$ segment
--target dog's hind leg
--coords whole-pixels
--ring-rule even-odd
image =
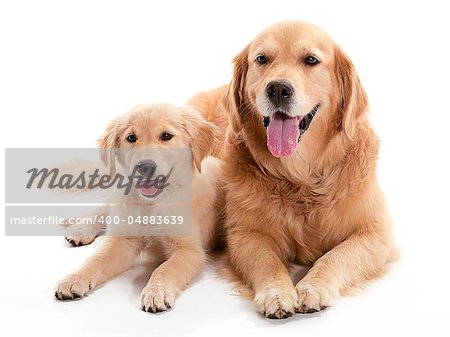
[[[65,240],[69,242],[71,245],[76,247],[90,244],[101,234],[104,227],[104,221],[102,221],[108,213],[107,207],[101,207],[88,216],[70,218],[65,220],[63,227],[67,227],[64,233]]]

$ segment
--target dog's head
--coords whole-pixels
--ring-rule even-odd
[[[176,179],[186,171],[186,163],[179,149],[190,149],[192,154],[192,168],[201,171],[201,162],[210,152],[214,142],[215,134],[215,126],[205,121],[197,111],[186,108],[180,108],[167,104],[139,105],[126,115],[118,117],[109,124],[104,135],[99,139],[98,144],[102,151],[102,161],[109,168],[111,177],[115,175],[118,168],[129,175],[134,172],[142,177],[142,182],[139,189],[132,191],[133,195],[144,198],[153,198],[168,190],[161,187],[167,183],[163,177],[172,179],[168,182],[173,186],[176,186]]]
[[[252,128],[256,118],[260,129],[266,128],[265,137],[267,147],[274,157],[287,157],[294,153],[301,138],[314,134],[319,137],[329,134],[330,129],[345,132],[347,136],[352,137],[357,119],[367,109],[367,99],[351,61],[328,35],[318,27],[304,22],[288,22],[275,24],[262,32],[234,59],[234,71],[230,93],[231,110],[230,117],[231,125],[236,134],[252,122]]]

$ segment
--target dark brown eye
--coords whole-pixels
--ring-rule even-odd
[[[137,136],[135,134],[132,134],[128,135],[126,139],[127,139],[127,141],[131,143],[135,143],[137,140]]]
[[[262,65],[267,63],[268,61],[266,57],[267,56],[262,55],[258,55],[256,58],[256,62],[260,63],[258,64],[262,64]]]
[[[161,135],[160,139],[163,141],[168,141],[172,139],[173,137],[173,135],[171,133],[167,132],[163,132]]]
[[[321,62],[319,60],[315,55],[311,55],[307,56],[304,60],[304,63],[308,65],[316,65]]]

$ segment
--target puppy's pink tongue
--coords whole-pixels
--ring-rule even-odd
[[[271,116],[270,122],[267,128],[267,146],[274,157],[286,157],[291,155],[294,151],[298,142],[299,132],[299,122],[301,117],[290,118],[281,113],[277,112]]]
[[[141,193],[147,196],[152,196],[156,194],[159,190],[158,189],[156,186],[154,186],[155,181],[153,180],[148,180],[150,181],[145,181],[141,183],[140,187]]]

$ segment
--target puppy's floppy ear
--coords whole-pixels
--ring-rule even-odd
[[[212,152],[218,132],[217,127],[213,124],[206,121],[197,110],[186,108],[181,113],[184,121],[183,125],[190,138],[190,145],[194,163],[198,171],[201,172],[201,161]]]
[[[246,107],[245,104],[245,87],[246,77],[248,69],[248,58],[250,46],[248,44],[233,60],[234,68],[233,75],[228,94],[228,107],[230,124],[234,133],[238,134],[241,130],[242,127],[241,122],[240,115]]]
[[[101,160],[104,165],[109,168],[109,172],[110,176],[114,176],[116,172],[115,165],[115,149],[119,147],[120,143],[120,136],[122,131],[123,123],[124,122],[122,117],[117,117],[108,124],[105,134],[96,142],[101,150]]]
[[[350,139],[354,135],[357,119],[367,111],[368,107],[368,100],[364,89],[361,84],[355,69],[349,57],[336,45],[335,52],[335,73],[337,78],[339,94],[338,107],[337,107],[339,115],[341,128]]]

